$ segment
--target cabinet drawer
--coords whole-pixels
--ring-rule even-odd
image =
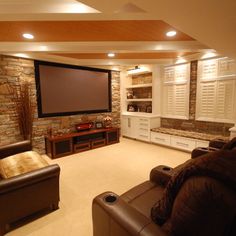
[[[149,134],[149,128],[147,127],[139,127],[138,129],[138,133],[141,134]]]
[[[143,123],[149,123],[149,119],[147,118],[140,118],[139,117],[138,122]]]
[[[74,144],[74,152],[76,153],[88,150],[91,148],[90,142],[83,142],[85,143]]]
[[[150,141],[150,137],[149,134],[143,134],[139,133],[137,136],[137,139],[145,141],[149,141],[148,142]]]
[[[138,118],[138,119],[137,123],[138,127],[149,128],[150,125],[148,124],[150,124],[149,119],[145,118]]]
[[[106,140],[104,139],[99,139],[97,140],[93,140],[91,143],[91,148],[95,148],[103,146],[105,146],[106,142]]]
[[[171,138],[171,146],[173,146],[173,147],[189,151],[191,151],[195,148],[196,144],[195,140],[193,140],[181,137],[173,136]]]
[[[196,143],[196,147],[208,147],[209,145],[209,141],[197,140]]]
[[[155,132],[151,132],[151,140],[152,142],[161,144],[166,145],[170,145],[170,135],[166,134],[159,133]]]

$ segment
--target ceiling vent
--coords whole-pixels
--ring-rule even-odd
[[[120,8],[121,9],[115,11],[115,13],[145,13],[146,11],[144,10],[132,3],[128,3],[124,5]]]

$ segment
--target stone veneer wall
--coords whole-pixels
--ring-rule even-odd
[[[0,55],[0,146],[7,144],[13,143],[22,139],[19,130],[15,115],[13,103],[7,89],[7,84],[11,84],[14,85],[17,81],[17,79],[26,79],[31,82],[32,94],[32,101],[34,105],[33,139],[33,149],[41,153],[45,153],[45,148],[44,137],[47,133],[48,129],[51,128],[54,134],[71,132],[75,131],[75,124],[80,122],[85,116],[79,115],[59,117],[43,118],[38,118],[37,110],[36,91],[35,85],[34,66],[33,60],[23,59]],[[120,127],[120,72],[112,72],[112,113],[106,113],[92,114],[85,117],[92,121],[101,120],[108,115],[112,117],[114,126]]]
[[[197,61],[193,61],[191,62],[190,77],[190,90],[189,111],[189,120],[173,119],[165,118],[161,118],[161,127],[168,128],[179,129],[183,130],[200,132],[218,135],[228,136],[230,135],[229,128],[233,127],[234,125],[235,124],[225,123],[210,122],[200,121],[195,121],[196,101],[197,77]]]

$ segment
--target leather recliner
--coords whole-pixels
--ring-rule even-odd
[[[224,150],[207,153],[198,158],[194,158],[175,168],[163,166],[159,166],[151,170],[149,180],[133,188],[120,196],[112,192],[106,192],[99,195],[93,200],[92,208],[93,226],[93,236],[129,236],[133,235],[148,236],[175,236],[214,235],[231,236],[236,235],[236,150]]]
[[[44,209],[49,208],[53,210],[58,209],[59,195],[59,182],[60,168],[57,164],[53,164],[45,167],[22,174],[10,178],[4,179],[0,179],[0,236],[4,235],[10,228],[10,224],[32,214]],[[0,147],[0,159],[19,153],[22,153],[31,150],[31,143],[28,141],[24,141],[9,145]]]

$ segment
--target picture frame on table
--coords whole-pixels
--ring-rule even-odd
[[[95,122],[95,127],[96,129],[100,129],[104,127],[103,122],[99,121]]]

